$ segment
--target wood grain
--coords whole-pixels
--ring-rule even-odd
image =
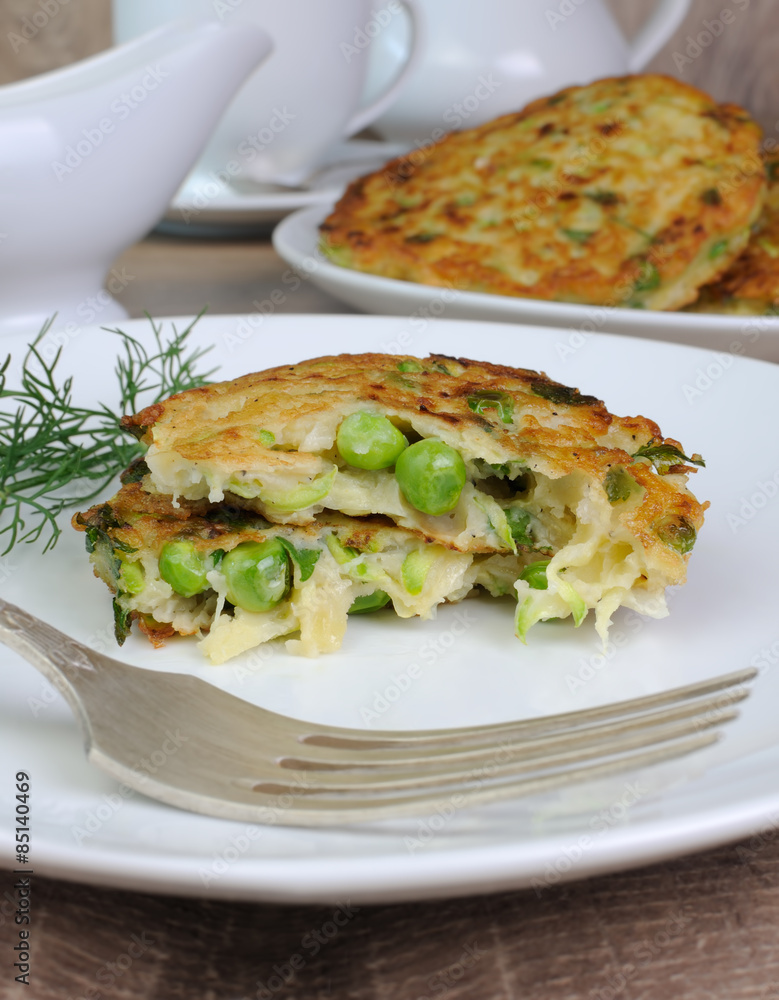
[[[184,899],[114,891],[38,878],[34,882],[33,925],[35,947],[30,990],[0,978],[0,998],[45,1000],[143,997],[147,1000],[348,1000],[463,1000],[719,1000],[779,1000],[779,846],[770,839],[759,838],[671,863],[551,889],[538,896],[531,891],[408,905],[347,907],[341,928],[333,932],[336,906],[276,906]],[[17,931],[7,917],[0,917],[0,954],[8,956]],[[0,895],[13,884],[0,876]]]
[[[114,269],[124,287],[116,297],[132,316],[155,315],[194,315],[206,307],[211,314],[342,313],[353,311],[307,282],[283,281],[288,271],[266,241],[248,240],[229,242],[218,240],[187,240],[157,235],[129,249],[114,263]]]
[[[0,85],[66,65],[100,51],[111,45],[110,0],[4,0],[0,6]]]
[[[779,50],[779,5],[773,0],[693,0],[689,14],[672,39],[647,69],[668,73],[702,88],[718,100],[735,102],[750,110],[769,135],[779,136],[779,62],[776,55]],[[653,5],[652,0],[610,0],[611,6],[627,32],[632,33]],[[722,23],[722,10],[729,10],[733,16],[731,23]]]

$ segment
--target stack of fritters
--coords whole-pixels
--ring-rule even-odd
[[[754,227],[746,249],[717,281],[703,287],[698,301],[688,307],[689,311],[743,315],[779,315],[779,158],[771,157],[765,163],[768,180],[768,191],[763,211]]]
[[[696,454],[690,458],[649,419],[613,417],[601,402],[534,372],[436,355],[424,359],[367,353],[319,358],[180,393],[123,421],[148,447],[145,458],[129,469],[119,495],[74,518],[74,527],[85,532],[95,571],[113,590],[118,639],[123,640],[134,619],[154,642],[176,633],[203,633],[203,649],[215,663],[280,636],[294,636],[287,648],[309,655],[339,648],[350,612],[387,608],[401,617],[432,617],[441,602],[460,600],[474,589],[518,599],[515,626],[520,639],[540,619],[572,617],[578,625],[591,608],[604,639],[613,612],[622,605],[656,617],[666,614],[664,588],[684,581],[688,556],[703,521],[703,507],[686,488],[687,474],[703,461]],[[251,587],[260,574],[260,593]]]
[[[740,107],[717,103],[697,89],[669,77],[644,75],[601,80],[584,87],[571,87],[475,129],[451,134],[429,147],[411,151],[372,174],[354,181],[322,226],[322,251],[336,264],[387,277],[470,291],[579,303],[671,310],[696,300],[700,287],[720,276],[744,248],[763,204],[766,180],[760,158],[760,129]]]

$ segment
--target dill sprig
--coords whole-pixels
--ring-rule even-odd
[[[28,349],[22,365],[20,388],[7,387],[11,355],[0,365],[0,537],[5,544],[4,556],[19,542],[33,543],[45,537],[44,552],[54,546],[61,532],[57,518],[65,508],[93,499],[145,449],[121,427],[121,416],[141,409],[141,395],[145,406],[178,392],[205,384],[215,369],[199,374],[196,366],[208,349],[189,349],[188,338],[199,316],[185,329],[163,338],[162,327],[152,323],[155,346],[148,352],[141,342],[119,329],[106,331],[120,336],[122,343],[115,369],[118,386],[118,404],[114,407],[101,402],[90,408],[73,403],[73,376],[59,382],[56,371],[62,349],[47,363],[38,346],[50,327],[48,323]]]

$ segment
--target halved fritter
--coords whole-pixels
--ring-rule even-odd
[[[759,157],[760,128],[739,106],[718,103],[699,90],[667,76],[639,75],[600,80],[587,86],[568,88],[477,128],[445,136],[438,143],[397,158],[378,171],[353,182],[322,227],[322,251],[336,264],[386,277],[463,290],[571,302],[672,310],[694,300],[700,287],[722,273],[745,246],[764,197],[765,180]]]
[[[353,517],[383,515],[431,543],[461,554],[533,554],[533,559],[550,558],[541,589],[519,579],[520,635],[538,618],[573,614],[577,621],[592,607],[602,636],[619,605],[662,615],[664,587],[684,582],[688,555],[703,520],[704,508],[685,487],[690,462],[702,464],[699,456],[685,457],[678,442],[663,438],[657,424],[643,417],[615,418],[601,402],[533,371],[436,355],[424,359],[377,354],[320,357],[184,392],[123,420],[149,447],[139,474],[144,490],[182,502],[228,503],[279,524],[315,527],[325,510]],[[372,462],[377,427],[397,449],[378,466]],[[353,426],[368,428],[356,436],[344,436]]]
[[[738,258],[717,281],[704,287],[698,300],[688,307],[689,311],[746,315],[779,315],[779,158],[773,158],[765,162],[769,185],[763,212],[755,225],[747,247]]]
[[[73,517],[73,527],[87,533],[87,546],[95,573],[114,591],[116,635],[123,642],[134,620],[155,645],[171,636],[208,632],[201,639],[202,650],[215,664],[280,636],[300,635],[286,644],[291,651],[309,655],[336,650],[344,639],[348,612],[378,610],[389,602],[398,616],[430,618],[440,602],[460,600],[478,584],[495,596],[514,594],[513,583],[537,556],[526,550],[513,555],[476,555],[448,549],[379,517],[357,519],[329,513],[304,526],[271,524],[254,513],[226,504],[187,500],[174,507],[168,498],[146,493],[138,483],[129,482],[113,498]],[[246,590],[246,565],[237,567],[236,556],[259,551],[259,545],[266,559],[265,584],[276,574],[279,588],[258,609],[256,588]]]

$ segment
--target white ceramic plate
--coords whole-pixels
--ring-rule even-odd
[[[453,809],[412,820],[318,831],[231,823],[181,812],[136,795],[123,798],[114,782],[85,762],[80,735],[66,705],[35,670],[8,651],[1,654],[0,757],[4,763],[0,859],[13,866],[13,776],[20,768],[31,774],[31,861],[35,873],[135,889],[260,900],[373,902],[463,894],[533,885],[538,892],[559,881],[641,864],[722,843],[779,822],[779,738],[775,707],[779,700],[779,634],[775,609],[779,538],[779,458],[774,429],[779,367],[738,358],[725,370],[714,355],[691,348],[620,337],[594,337],[563,362],[556,351],[567,331],[486,323],[432,322],[412,333],[403,319],[353,316],[282,316],[266,319],[251,337],[237,336],[242,317],[204,317],[196,327],[195,344],[213,344],[224,377],[329,352],[391,351],[402,340],[408,353],[436,351],[546,370],[552,377],[601,396],[615,413],[645,413],[709,463],[693,480],[697,494],[713,503],[690,565],[689,583],[671,596],[671,617],[658,621],[617,613],[612,643],[603,655],[590,622],[576,630],[563,623],[534,628],[526,648],[512,636],[512,604],[477,600],[444,608],[434,622],[365,617],[351,622],[342,652],[315,660],[291,657],[281,650],[265,658],[242,658],[217,668],[202,664],[193,641],[172,642],[158,652],[134,635],[120,651],[114,646],[107,589],[91,575],[81,537],[67,528],[53,553],[22,547],[0,561],[0,594],[78,638],[135,664],[193,672],[242,697],[288,714],[333,724],[393,728],[482,723],[579,708],[671,687],[753,664],[765,667],[738,719],[716,747],[656,768],[541,796],[472,811]],[[61,372],[76,372],[76,397],[112,403],[114,335],[90,328],[64,346]],[[149,338],[147,321],[131,321],[124,328],[141,338]],[[11,379],[18,367],[19,345],[12,342]],[[703,375],[709,388],[694,388]]]
[[[367,313],[408,316],[410,325],[418,325],[431,318],[483,320],[561,327],[569,330],[569,340],[561,349],[561,361],[569,355],[568,347],[576,350],[592,333],[615,333],[693,345],[731,354],[779,362],[779,317],[713,315],[588,306],[461,291],[376,276],[338,266],[328,261],[319,251],[319,226],[332,209],[332,204],[301,209],[285,218],[273,231],[273,246],[286,262],[307,276],[313,283],[339,300]]]
[[[347,183],[357,176],[379,168],[388,160],[406,150],[405,146],[381,141],[351,140],[335,144],[320,168],[302,186],[294,188],[241,180],[230,183],[224,178],[211,173],[192,172],[174,197],[165,216],[163,226],[180,234],[205,229],[253,229],[271,226],[292,212],[303,207],[332,203],[339,195]]]

